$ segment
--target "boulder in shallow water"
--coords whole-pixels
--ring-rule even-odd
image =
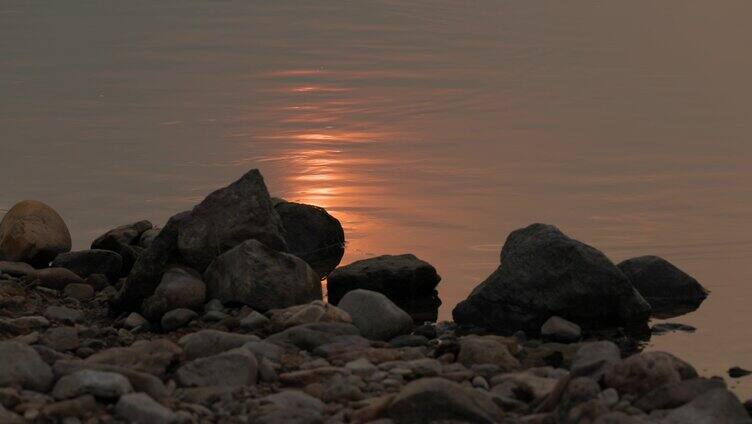
[[[205,301],[206,287],[199,274],[192,269],[181,267],[172,267],[165,272],[159,284],[156,288],[153,295],[145,300],[142,309],[145,317],[154,321],[159,321],[165,313],[174,309],[183,308],[200,311]]]
[[[205,272],[204,279],[207,285],[207,297],[220,300],[224,303],[241,303],[263,312],[272,309],[278,309],[322,299],[322,287],[318,276],[305,261],[295,256],[277,251],[255,240],[248,240],[218,257]]]
[[[47,266],[58,254],[70,251],[71,247],[71,238],[69,230],[60,215],[53,209],[44,203],[32,200],[25,200],[14,205],[4,216],[0,222],[0,260],[20,262],[25,262],[35,266]]]
[[[637,290],[650,304],[653,309],[653,313],[663,316],[677,315],[696,309],[708,295],[708,291],[695,279],[664,259],[656,256],[644,256],[626,260],[618,264],[619,269],[625,274]]]
[[[117,280],[120,276],[123,263],[122,258],[119,253],[107,250],[92,249],[88,250],[69,252],[60,254],[55,258],[51,264],[52,267],[59,267],[69,269],[84,279],[93,274],[103,274],[107,276],[110,281]]]
[[[352,290],[363,289],[378,292],[383,294],[412,316],[415,322],[436,321],[438,308],[441,304],[435,289],[441,279],[436,270],[433,266],[411,254],[401,255],[384,255],[355,262],[337,269],[330,274],[327,280],[328,298],[329,302],[337,304],[344,295]]]
[[[358,289],[348,293],[340,300],[338,307],[350,315],[353,323],[360,331],[364,337],[377,340],[389,340],[399,335],[406,334],[412,329],[413,321],[411,317],[381,293]]]
[[[203,272],[216,257],[250,239],[254,239],[277,251],[287,251],[281,219],[274,209],[262,176],[255,168],[247,173],[237,181],[212,193],[191,210],[190,214],[180,224],[178,235],[178,248],[184,264]]]
[[[316,206],[292,202],[278,201],[273,207],[282,220],[289,253],[299,257],[304,260],[316,271],[320,278],[324,278],[334,270],[340,262],[344,254],[345,242],[345,236],[341,223],[324,209]]]
[[[573,322],[586,329],[619,326],[638,326],[645,329],[650,312],[650,306],[634,288],[626,277],[603,253],[592,247],[566,236],[556,227],[543,224],[535,224],[510,233],[501,253],[501,265],[494,273],[476,287],[466,299],[455,307],[453,315],[456,322],[508,333],[520,330],[537,334],[545,320],[556,315]]]

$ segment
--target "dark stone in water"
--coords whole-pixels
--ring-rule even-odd
[[[669,332],[679,331],[688,332],[695,332],[696,328],[692,326],[678,323],[660,323],[652,326],[651,330],[653,334],[661,334]]]
[[[466,300],[457,305],[452,314],[458,324],[480,326],[495,331],[510,334],[521,329],[531,334],[538,334],[543,323],[550,317],[555,315],[576,323],[585,329],[626,326],[645,329],[650,312],[650,306],[634,288],[624,274],[600,251],[579,241],[569,238],[553,225],[535,224],[510,233],[501,252],[501,264],[495,272],[475,288]]]
[[[662,258],[655,256],[643,256],[626,260],[618,264],[619,269],[625,274],[640,294],[650,303],[654,315],[669,316],[677,316],[695,309],[701,304],[708,295],[708,291],[703,287],[692,277],[685,273],[669,262]]]
[[[732,378],[739,378],[752,374],[752,371],[747,370],[739,367],[738,366],[734,366],[728,370],[728,375]]]

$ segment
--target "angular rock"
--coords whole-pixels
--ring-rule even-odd
[[[411,382],[405,386],[389,405],[388,416],[398,424],[427,424],[437,422],[455,422],[494,423],[500,421],[499,411],[494,402],[488,397],[474,390],[465,388],[461,385],[442,378],[425,378]]]
[[[328,298],[330,303],[337,304],[347,292],[358,289],[375,291],[383,294],[412,316],[415,322],[436,321],[438,308],[441,304],[435,289],[441,279],[434,267],[411,254],[385,255],[354,262],[346,266],[338,268],[330,274],[327,280]]]
[[[183,308],[175,309],[168,312],[162,316],[161,323],[163,330],[168,331],[172,331],[184,326],[196,318],[198,314],[192,310]]]
[[[389,340],[399,335],[408,333],[412,329],[413,321],[409,315],[398,307],[384,295],[373,291],[359,289],[348,292],[340,301],[338,307],[350,315],[353,323],[360,331],[364,337],[376,340]]]
[[[315,206],[293,202],[279,201],[273,207],[282,220],[289,253],[299,257],[308,263],[321,279],[330,274],[340,262],[344,254],[345,240],[344,231],[339,221],[328,213],[325,209]]]
[[[107,276],[110,281],[115,281],[120,277],[123,264],[122,258],[120,254],[109,250],[93,249],[63,253],[56,256],[51,265],[53,267],[59,267],[69,269],[84,279],[93,274],[102,274]]]
[[[298,325],[321,322],[323,323],[330,322],[352,323],[352,319],[348,313],[334,305],[319,300],[306,304],[293,306],[283,309],[278,309],[269,311],[273,331],[280,331],[284,329]]]
[[[112,348],[98,352],[85,359],[87,363],[111,365],[160,376],[164,375],[168,367],[174,363],[180,356],[183,352],[181,348],[168,340],[164,339],[156,339],[148,341],[143,340],[135,343],[128,347],[124,347]]]
[[[184,386],[243,386],[254,385],[257,380],[257,372],[258,364],[254,354],[243,348],[237,348],[217,355],[200,358],[187,363],[180,367],[176,373],[177,380]]]
[[[40,286],[56,290],[64,290],[65,287],[70,284],[85,284],[84,280],[76,274],[69,270],[64,268],[48,268],[37,270],[33,276],[37,281]]]
[[[668,353],[651,351],[636,354],[626,358],[610,367],[603,376],[606,387],[613,387],[621,394],[641,395],[666,384],[670,384],[697,377],[697,373],[692,366]]]
[[[663,419],[659,421],[662,424],[683,424],[687,423],[698,424],[747,424],[752,423],[752,420],[741,403],[735,395],[725,389],[715,389],[704,393],[685,405],[670,412]]]
[[[520,363],[509,351],[506,344],[502,342],[493,336],[488,336],[484,337],[471,335],[460,338],[460,349],[457,357],[457,361],[468,367],[477,364],[494,364],[506,371],[514,370],[520,368]]]
[[[202,202],[193,208],[188,217],[181,223],[178,234],[178,248],[185,264],[199,271],[203,272],[216,257],[250,239],[257,240],[272,249],[283,251],[287,250],[282,223],[279,215],[275,212],[261,173],[255,169],[247,173],[237,181],[208,195]]]
[[[122,396],[116,405],[115,410],[116,415],[127,422],[132,423],[167,424],[171,424],[177,422],[177,415],[144,393],[133,393]]]
[[[165,272],[161,279],[152,296],[145,300],[142,309],[145,316],[149,319],[155,321],[159,321],[165,313],[171,310],[183,308],[197,311],[201,309],[204,303],[206,294],[206,287],[199,274],[192,269],[181,267],[172,267]]]
[[[322,299],[322,289],[318,276],[303,260],[294,256],[274,250],[255,240],[248,240],[221,255],[209,266],[204,275],[208,297],[218,299],[224,303],[242,303],[262,312],[311,302]]]
[[[645,327],[650,313],[650,306],[634,288],[624,274],[602,253],[596,249],[566,236],[554,226],[541,224],[535,224],[510,233],[501,252],[501,266],[489,277],[472,291],[469,297],[454,308],[453,315],[457,323],[479,326],[496,331],[510,333],[521,330],[534,334],[538,333],[545,320],[554,315],[562,317],[585,328],[600,328],[616,326],[634,326]]]
[[[49,206],[41,202],[30,200],[25,200],[14,205],[4,216],[0,224],[0,260],[18,262],[25,262],[35,266],[45,266],[59,254],[70,251],[71,247],[71,236],[65,223],[58,213]]]
[[[135,245],[143,233],[153,228],[152,223],[146,220],[142,220],[134,223],[121,226],[108,231],[93,241],[90,249],[96,249],[107,250],[120,253],[124,246]]]
[[[124,394],[132,392],[132,386],[127,378],[117,373],[88,370],[82,370],[63,377],[58,380],[53,389],[52,394],[56,399],[67,399],[87,394],[106,399],[118,398]]]
[[[546,338],[556,341],[567,343],[576,342],[581,338],[582,334],[581,328],[576,324],[557,316],[553,316],[546,321],[541,328],[541,335]]]
[[[23,388],[40,392],[46,392],[50,387],[53,381],[53,376],[51,368],[45,363],[34,349],[28,346],[21,344],[12,342],[2,341],[0,344],[0,387],[4,387],[17,385]]]
[[[189,360],[218,354],[241,346],[250,341],[259,341],[258,337],[254,335],[248,335],[224,332],[216,330],[203,330],[186,335],[181,338],[178,343],[182,348],[185,355]]]
[[[653,312],[665,316],[674,315],[663,313],[675,310],[683,313],[697,308],[707,296],[708,292],[699,282],[664,259],[656,256],[642,256],[624,261],[618,264],[619,269],[626,275],[637,290],[651,305]]]

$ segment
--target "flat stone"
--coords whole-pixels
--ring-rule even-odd
[[[168,312],[162,316],[161,323],[162,328],[166,331],[172,331],[180,328],[186,325],[199,316],[194,310],[182,308],[178,309],[175,309]]]
[[[13,277],[24,277],[33,275],[36,271],[32,266],[28,264],[23,262],[19,262],[3,261],[0,260],[0,274],[3,273],[7,274]]]
[[[509,371],[518,369],[520,365],[519,361],[510,353],[507,344],[492,336],[480,337],[482,336],[467,336],[460,339],[460,350],[456,360],[466,366],[471,366],[475,364],[492,364],[497,365],[503,369]]]
[[[123,327],[129,330],[132,330],[142,326],[149,323],[142,315],[135,312],[129,314],[123,322]]]
[[[59,377],[65,376],[83,370],[90,370],[108,372],[119,374],[127,378],[135,391],[144,392],[153,398],[158,399],[162,399],[166,397],[168,393],[166,388],[161,379],[151,374],[124,368],[112,365],[91,363],[81,360],[60,359],[54,362],[53,370],[55,375]]]
[[[57,399],[67,399],[87,394],[106,399],[118,398],[124,394],[132,392],[132,386],[127,378],[117,373],[88,370],[82,370],[60,378],[56,384],[52,392],[53,396]]]
[[[545,338],[565,343],[570,343],[578,341],[582,335],[582,331],[579,325],[556,316],[552,316],[541,326],[541,335]]]
[[[98,352],[86,358],[86,362],[97,364],[107,364],[160,376],[164,375],[168,367],[178,360],[183,352],[181,348],[170,341],[165,339],[156,339],[154,340],[137,342],[128,347],[124,347],[112,348]]]
[[[46,268],[35,271],[34,277],[38,282],[40,286],[55,290],[63,290],[68,284],[85,284],[84,280],[76,274],[69,270],[64,268]]]
[[[242,346],[246,343],[252,341],[259,341],[258,337],[254,335],[245,335],[241,334],[224,332],[216,330],[202,330],[182,337],[177,343],[183,348],[186,358],[190,360],[203,357],[215,355]]]
[[[115,407],[115,412],[117,416],[131,423],[170,424],[177,422],[177,417],[175,413],[160,404],[144,393],[132,393],[121,397]]]
[[[267,317],[257,311],[253,311],[240,320],[240,327],[245,330],[250,331],[265,327],[271,321]]]
[[[318,300],[307,304],[293,306],[282,309],[277,309],[269,311],[271,318],[272,331],[279,331],[291,327],[304,324],[333,322],[352,323],[352,320],[349,314],[343,310],[333,305]]]
[[[60,352],[74,350],[80,346],[80,342],[76,328],[68,326],[51,328],[43,334],[41,340],[42,344]]]
[[[44,316],[48,319],[54,322],[59,322],[69,324],[79,323],[83,321],[83,314],[81,311],[63,306],[48,306],[44,312]]]
[[[238,348],[216,355],[197,359],[187,363],[179,368],[176,373],[177,380],[184,386],[246,386],[256,384],[258,363],[254,354],[243,348]]]
[[[65,286],[64,293],[67,296],[76,299],[80,301],[87,301],[93,299],[95,293],[94,288],[89,285],[85,283],[72,283]]]

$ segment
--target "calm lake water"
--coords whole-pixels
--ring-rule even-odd
[[[711,2],[690,0],[610,2],[584,1],[374,1],[370,2],[238,1],[1,1],[0,12],[0,209],[26,197],[42,200],[56,208],[68,222],[76,248],[84,248],[107,228],[146,217],[158,224],[254,167],[261,169],[274,196],[324,206],[344,223],[348,240],[345,263],[379,254],[412,252],[435,265],[443,276],[441,318],[450,318],[452,307],[497,266],[500,247],[509,231],[536,221],[555,224],[572,236],[602,249],[615,261],[643,254],[662,255],[700,280],[713,293],[698,311],[670,320],[696,326],[698,332],[653,337],[650,348],[675,352],[708,375],[722,375],[733,364],[752,369],[752,166],[752,83],[750,1]],[[733,383],[742,397],[752,396],[752,376]]]

